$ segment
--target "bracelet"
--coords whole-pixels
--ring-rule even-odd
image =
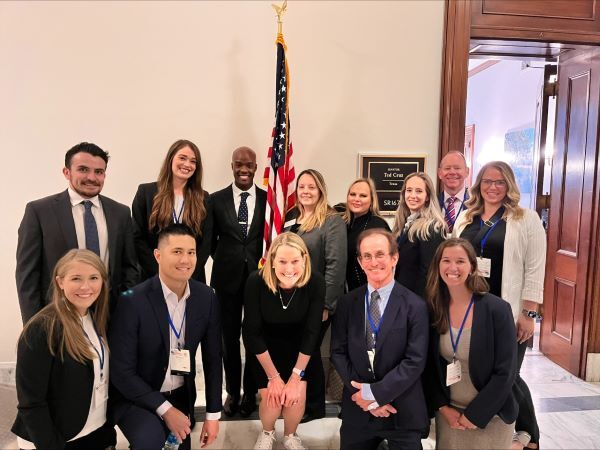
[[[274,374],[276,375],[270,376],[272,377],[267,376],[268,381],[274,380],[275,379],[281,376],[280,375],[279,373]]]

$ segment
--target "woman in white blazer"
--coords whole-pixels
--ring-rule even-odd
[[[453,231],[453,237],[462,237],[472,243],[478,255],[478,267],[490,285],[490,292],[502,298],[510,304],[516,324],[518,345],[518,369],[520,370],[526,350],[526,342],[533,334],[539,306],[543,301],[543,289],[545,270],[546,242],[545,230],[536,212],[519,206],[520,194],[513,171],[507,163],[493,160],[482,167],[470,192],[470,197],[465,204],[466,208],[457,219]],[[519,415],[516,422],[515,438],[528,448],[538,448],[539,432],[530,391],[518,373],[513,390],[519,404]]]

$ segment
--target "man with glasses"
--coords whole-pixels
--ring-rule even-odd
[[[469,197],[468,190],[465,185],[465,180],[469,176],[469,172],[464,155],[458,151],[449,151],[440,162],[438,170],[438,176],[442,185],[442,189],[438,196],[439,203],[450,232],[452,232],[457,216],[466,208],[464,204]]]
[[[391,233],[382,229],[368,229],[358,236],[358,254],[359,262],[367,277],[368,284],[344,296],[339,302],[332,329],[331,359],[344,383],[340,445],[342,449],[376,449],[385,438],[390,449],[421,449],[421,432],[429,425],[424,395],[420,378],[425,366],[428,347],[428,316],[426,302],[394,280],[394,271],[398,258],[397,246]]]

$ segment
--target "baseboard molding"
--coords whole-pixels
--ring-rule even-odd
[[[16,386],[15,378],[15,374],[16,362],[2,362],[0,365],[0,385]]]

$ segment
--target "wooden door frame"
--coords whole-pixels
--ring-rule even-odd
[[[481,0],[445,0],[445,21],[440,108],[439,151],[439,161],[451,150],[463,151],[464,147],[469,55],[470,39],[501,39],[552,42],[560,42],[589,45],[600,45],[599,35],[577,34],[551,30],[541,33],[532,30],[476,27],[472,26],[472,8],[481,8]],[[592,207],[592,231],[587,280],[585,288],[590,295],[586,295],[585,315],[586,319],[584,325],[582,351],[579,376],[585,378],[588,353],[600,353],[600,277],[594,276],[600,268],[600,170],[596,169],[596,177],[594,189],[594,203]]]

